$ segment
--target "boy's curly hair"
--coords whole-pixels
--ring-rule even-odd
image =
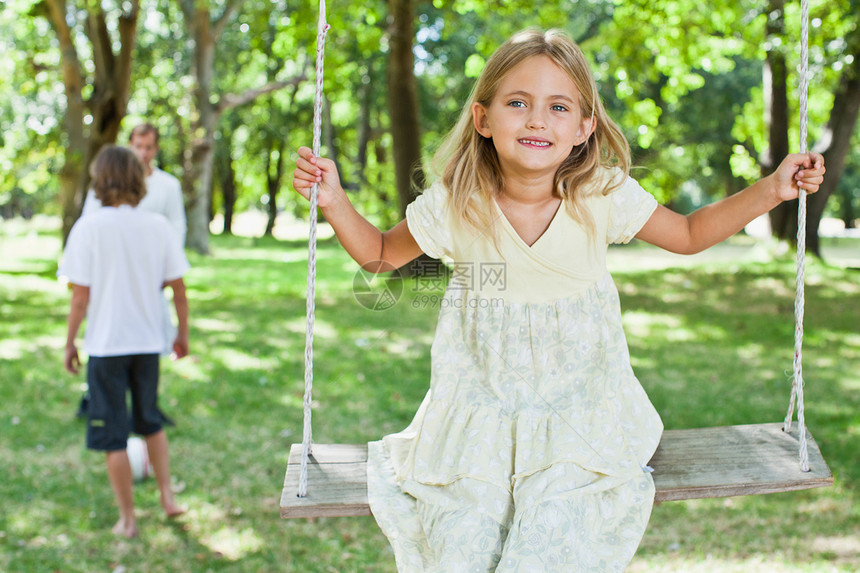
[[[132,151],[124,147],[109,145],[102,148],[91,165],[90,172],[92,179],[92,187],[96,196],[104,206],[115,206],[123,204],[137,206],[146,193],[145,177],[143,166]]]

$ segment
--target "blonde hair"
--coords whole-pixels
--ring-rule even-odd
[[[135,154],[129,149],[113,145],[109,145],[102,148],[91,165],[90,173],[92,178],[92,187],[97,199],[105,206],[116,206],[122,204],[137,206],[146,193],[146,187],[143,166]]]
[[[485,228],[494,234],[492,199],[502,191],[504,184],[501,168],[493,141],[478,133],[473,125],[472,107],[474,102],[489,107],[507,73],[524,60],[536,56],[547,56],[571,77],[579,93],[579,102],[582,118],[592,118],[593,132],[584,143],[575,147],[556,172],[554,183],[555,192],[564,201],[572,216],[593,231],[594,223],[584,198],[595,193],[608,194],[624,182],[631,166],[629,145],[620,129],[608,116],[598,95],[597,86],[587,61],[579,46],[562,31],[527,29],[516,34],[499,47],[488,60],[457,123],[440,146],[433,159],[434,168],[451,195],[453,210],[458,218],[480,231]],[[616,167],[615,177],[607,177],[602,169]]]

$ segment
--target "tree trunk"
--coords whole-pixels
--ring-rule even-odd
[[[232,139],[233,133],[232,129],[223,129],[216,151],[216,170],[220,184],[223,201],[224,219],[223,234],[228,235],[232,235],[232,222],[236,200],[236,179],[232,156]]]
[[[288,143],[288,138],[283,136],[280,130],[266,130],[268,152],[266,165],[268,202],[267,206],[268,218],[264,236],[272,236],[278,213],[277,198],[283,177],[284,151]],[[273,98],[269,98],[269,117],[277,118],[281,125],[288,125],[291,120],[289,116],[284,114]],[[292,83],[292,89],[289,95],[288,103],[285,109],[289,110],[294,107],[295,98],[300,84],[305,78],[304,72]],[[272,168],[272,154],[277,154],[274,172]],[[274,80],[274,69],[269,77],[270,83]],[[288,128],[285,133],[290,133]]]
[[[191,19],[192,34],[195,42],[193,72],[195,83],[193,94],[197,115],[192,121],[192,139],[189,153],[186,157],[185,171],[188,176],[185,180],[192,185],[187,201],[187,219],[188,223],[187,246],[202,254],[209,254],[209,241],[210,193],[212,184],[214,131],[217,121],[216,109],[211,100],[216,36],[213,32],[208,3],[203,2],[194,7]]]
[[[833,106],[827,125],[813,149],[824,156],[827,171],[824,182],[817,193],[808,197],[807,222],[807,249],[820,257],[820,245],[818,229],[827,201],[834,191],[844,170],[846,159],[849,153],[852,135],[855,129],[860,111],[860,55],[860,29],[855,28],[853,34],[848,37],[854,58],[849,67],[845,68],[841,77],[839,87],[835,93]]]
[[[849,193],[843,194],[843,199],[841,217],[842,220],[846,229],[854,229],[856,226],[855,222],[856,218],[855,210],[853,204],[853,195]]]
[[[261,87],[247,90],[240,94],[227,94],[214,103],[213,87],[215,45],[226,27],[240,9],[244,0],[228,0],[221,15],[215,20],[211,19],[210,3],[204,1],[196,3],[192,0],[179,0],[187,23],[192,27],[195,44],[193,73],[195,80],[193,99],[196,107],[196,119],[192,121],[192,139],[190,149],[185,158],[185,175],[183,179],[183,190],[186,195],[188,230],[187,246],[203,254],[209,254],[209,230],[211,195],[213,171],[213,151],[214,135],[220,115],[227,110],[253,102],[259,96],[290,86],[295,86],[306,79],[306,71],[289,80],[268,83]]]
[[[415,17],[413,0],[389,0],[389,37],[388,94],[397,190],[399,198],[401,217],[405,217],[406,206],[415,198],[414,189],[424,187],[424,176],[421,164],[421,138],[417,94],[417,84],[414,72],[413,42],[415,36],[414,23]]]
[[[323,143],[327,149],[327,157],[333,161],[338,171],[342,188],[348,191],[355,188],[349,182],[349,178],[343,169],[340,160],[340,151],[337,145],[337,136],[331,116],[331,107],[330,100],[326,97],[324,97],[321,113],[322,113],[322,135]]]
[[[785,53],[781,40],[785,38],[784,0],[770,0],[767,13],[773,16],[768,18],[766,26],[766,41],[770,48],[767,52],[763,72],[763,91],[765,99],[765,121],[768,131],[768,143],[760,159],[761,173],[762,177],[770,175],[789,152],[789,140],[788,136],[789,122],[787,83],[787,69]],[[785,239],[796,235],[796,217],[793,223],[790,215],[792,208],[789,201],[769,213],[772,231],[777,237]],[[796,211],[796,201],[792,209]]]
[[[827,171],[824,181],[817,193],[808,197],[806,225],[806,250],[820,257],[821,255],[818,231],[827,201],[834,191],[844,170],[846,158],[850,149],[850,141],[855,128],[860,110],[860,38],[860,29],[856,28],[846,38],[847,47],[845,52],[853,56],[853,61],[844,67],[827,124],[818,141],[810,148],[824,156]],[[775,236],[796,243],[798,223],[798,201],[784,202],[770,213]]]
[[[223,189],[224,211],[224,221],[223,234],[228,235],[232,235],[232,221],[234,214],[236,198],[235,177],[235,171],[233,167],[232,158],[223,165],[224,172],[222,181]]]
[[[264,234],[266,236],[271,236],[276,222],[277,212],[277,197],[283,173],[283,161],[285,142],[284,137],[278,137],[273,142],[275,147],[269,150],[266,161],[268,204],[267,203],[268,216],[267,225]],[[277,155],[273,172],[272,165],[273,155]]]
[[[68,138],[63,165],[60,171],[60,199],[62,211],[62,235],[64,244],[74,223],[80,215],[90,178],[88,166],[103,145],[115,142],[123,118],[126,112],[131,80],[131,55],[135,44],[139,4],[137,0],[132,0],[128,5],[128,11],[121,14],[118,20],[118,53],[113,52],[114,40],[108,31],[105,15],[101,7],[89,12],[84,31],[91,44],[93,57],[93,78],[90,97],[85,100],[83,96],[85,76],[73,37],[75,33],[70,27],[66,15],[68,10],[65,0],[46,0],[47,17],[57,36],[61,50],[61,65],[67,105],[64,120],[64,127]],[[92,116],[88,126],[84,123],[86,115]]]
[[[373,61],[370,58],[367,62],[368,74],[363,80],[359,88],[358,97],[360,106],[357,131],[358,148],[356,161],[359,171],[358,175],[361,185],[366,184],[366,178],[365,171],[367,164],[367,149],[370,141],[371,127],[371,82]]]

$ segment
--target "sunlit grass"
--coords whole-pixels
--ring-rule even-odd
[[[60,247],[54,229],[17,224],[0,238],[0,571],[105,571],[152,572],[199,571],[394,572],[393,558],[372,517],[281,521],[278,506],[289,445],[301,439],[305,330],[306,242],[213,237],[213,257],[190,256],[193,267],[187,277],[191,309],[191,358],[162,364],[162,406],[178,423],[168,430],[175,482],[190,513],[173,523],[163,517],[152,479],[134,490],[141,536],[120,542],[109,532],[116,515],[101,456],[83,448],[84,425],[73,418],[84,378],[65,374],[60,361],[69,293],[54,278]],[[779,421],[788,404],[793,343],[794,262],[784,257],[768,257],[759,247],[741,242],[682,268],[676,260],[639,245],[619,249],[613,261],[634,368],[669,428]],[[860,570],[860,457],[860,276],[856,271],[811,261],[808,273],[805,358],[807,421],[836,477],[834,488],[776,495],[670,503],[656,507],[631,572],[823,572]],[[358,304],[351,291],[356,268],[333,240],[322,240],[319,249],[314,384],[314,437],[317,442],[363,442],[405,427],[426,392],[437,307],[413,309],[414,283],[404,280],[402,299],[388,311],[372,311]]]

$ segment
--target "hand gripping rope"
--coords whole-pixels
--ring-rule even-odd
[[[797,406],[799,433],[799,458],[801,471],[810,472],[806,432],[803,390],[802,357],[803,323],[805,295],[804,290],[806,230],[806,192],[800,187],[798,198],[797,266],[795,310],[795,351],[793,365],[793,383],[789,406],[783,430],[790,433],[795,402]],[[313,381],[313,332],[315,305],[316,247],[318,184],[314,183],[310,195],[310,224],[309,241],[305,367],[304,418],[301,465],[298,496],[304,498],[307,494],[308,462],[312,447],[311,409]],[[314,113],[313,152],[315,156],[319,156],[320,148],[325,36],[329,28],[325,16],[325,0],[320,0],[316,57],[316,83]],[[801,0],[801,67],[799,96],[800,102],[800,153],[807,153],[807,96],[809,79],[808,62],[808,0]]]
[[[311,409],[313,381],[313,336],[315,300],[316,256],[318,193],[318,183],[313,184],[310,195],[310,218],[307,295],[307,314],[305,364],[304,418],[301,466],[298,496],[304,498],[307,494],[308,459],[311,453],[312,441]],[[316,83],[314,104],[313,153],[317,158],[320,154],[321,140],[321,117],[323,88],[325,36],[330,26],[326,23],[325,10],[325,0],[320,0],[316,55]]]
[[[797,264],[795,311],[795,351],[793,365],[794,374],[790,402],[784,424],[784,431],[790,432],[795,401],[797,399],[797,412],[799,431],[799,458],[801,471],[810,472],[807,444],[804,407],[802,361],[803,323],[805,298],[804,289],[806,230],[806,191],[799,187],[798,198]],[[799,94],[800,106],[800,153],[807,153],[807,125],[808,59],[808,0],[801,0],[801,65]]]

